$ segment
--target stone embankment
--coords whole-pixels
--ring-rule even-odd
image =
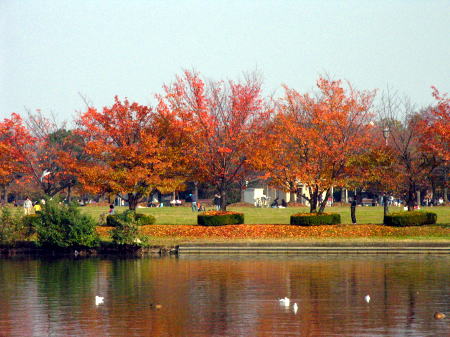
[[[425,242],[367,243],[324,243],[318,242],[306,244],[290,243],[281,244],[276,242],[270,243],[240,243],[188,244],[177,246],[153,246],[143,247],[131,245],[114,245],[110,243],[105,243],[96,248],[85,248],[81,247],[61,249],[51,249],[37,246],[34,242],[21,242],[14,245],[0,245],[0,257],[19,257],[23,256],[32,257],[48,256],[75,257],[110,256],[130,256],[134,257],[153,256],[162,256],[196,254],[328,254],[443,254],[450,254],[450,243],[440,242],[429,243]]]

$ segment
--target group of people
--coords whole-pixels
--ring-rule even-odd
[[[37,213],[41,211],[42,210],[42,206],[45,204],[45,200],[43,199],[39,201],[37,201],[33,203],[29,197],[27,195],[23,203],[24,213],[25,215],[29,215]]]
[[[205,206],[199,202],[198,203],[197,196],[194,194],[189,194],[189,199],[187,199],[191,201],[191,208],[193,212],[204,211],[206,210]],[[213,204],[215,208],[215,210],[219,211],[221,208],[221,198],[220,194],[215,194],[214,198],[213,199]]]
[[[278,196],[277,198],[275,198],[271,205],[272,208],[286,208],[288,206],[287,202],[286,202],[284,198],[283,200],[282,198],[281,203],[280,205],[278,201],[279,200]]]

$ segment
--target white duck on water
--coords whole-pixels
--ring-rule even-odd
[[[95,303],[97,306],[101,304],[103,304],[104,298],[105,297],[95,296]]]
[[[290,304],[290,299],[286,297],[285,298],[279,299],[280,304],[286,306],[287,308]]]

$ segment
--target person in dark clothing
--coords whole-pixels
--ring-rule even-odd
[[[191,202],[191,208],[193,212],[197,212],[198,211],[197,204],[197,198],[195,194],[193,195],[194,194],[189,194],[189,195]]]
[[[219,211],[221,208],[221,196],[219,194],[215,194],[213,201],[213,205],[214,204],[217,211]]]
[[[351,204],[351,216],[352,224],[356,224],[356,207],[357,205],[356,198],[354,198]]]
[[[273,203],[271,205],[272,208],[277,208],[278,206],[278,198],[274,199]]]
[[[281,206],[286,208],[288,205],[286,201],[284,200],[286,199],[282,199],[281,204]]]

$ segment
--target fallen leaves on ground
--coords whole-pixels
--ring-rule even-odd
[[[437,226],[407,227],[390,227],[379,225],[335,225],[313,226],[307,227],[287,225],[231,225],[212,227],[193,225],[151,225],[140,227],[141,233],[148,236],[166,238],[198,238],[243,239],[262,239],[301,238],[355,238],[378,237],[423,237],[450,236],[450,229]],[[96,227],[101,237],[105,237],[109,236],[110,227]]]

